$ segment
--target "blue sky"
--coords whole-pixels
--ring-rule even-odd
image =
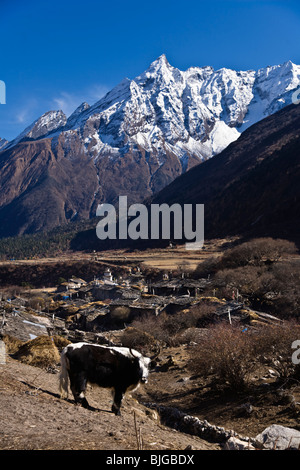
[[[93,103],[125,77],[133,78],[145,70],[152,62],[164,52],[170,64],[183,70],[191,66],[211,65],[216,69],[227,67],[239,70],[257,69],[269,65],[281,64],[289,59],[300,65],[300,2],[292,0],[212,0],[208,1],[188,0],[176,3],[172,0],[133,1],[57,0],[0,0],[0,36],[1,44],[0,77],[6,84],[6,104],[0,104],[0,137],[12,139],[41,114],[52,109],[61,109],[68,115],[83,101]]]

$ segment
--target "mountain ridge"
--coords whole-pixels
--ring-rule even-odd
[[[160,204],[195,204],[200,203],[205,205],[205,236],[209,238],[232,236],[254,237],[265,236],[284,238],[300,242],[300,195],[299,188],[300,106],[290,105],[250,127],[242,135],[239,140],[231,144],[220,154],[187,172],[150,199],[149,203]]]
[[[200,163],[209,159],[237,140],[248,127],[262,118],[280,110],[291,102],[293,92],[300,83],[300,67],[289,61],[281,65],[268,67],[255,71],[239,72],[224,68],[216,71],[211,67],[191,67],[183,72],[168,63],[166,56],[162,55],[150,65],[148,69],[132,80],[126,78],[92,106],[84,102],[68,117],[61,111],[49,111],[37,119],[12,141],[0,146],[0,216],[3,222],[0,231],[0,236],[9,236],[48,230],[74,220],[94,217],[98,204],[103,202],[116,203],[120,195],[127,195],[129,204],[139,202],[157,193],[181,175]]]
[[[291,103],[291,91],[295,90],[300,83],[300,66],[296,65],[289,61],[277,66],[268,66],[257,71],[236,71],[231,69],[223,68],[216,70],[209,66],[199,67],[190,67],[186,71],[182,71],[170,65],[163,53],[159,58],[152,62],[147,70],[132,80],[125,78],[103,97],[91,106],[84,102],[68,117],[61,111],[49,111],[37,119],[12,141],[5,145],[7,149],[25,138],[53,137],[58,132],[66,132],[72,130],[77,130],[96,114],[109,110],[104,116],[105,120],[109,118],[106,114],[114,115],[114,105],[125,111],[123,104],[131,112],[136,110],[137,104],[141,104],[144,108],[138,112],[144,118],[148,116],[151,106],[154,102],[149,95],[149,89],[156,100],[157,114],[165,112],[163,100],[172,95],[182,100],[198,101],[199,111],[194,104],[186,113],[198,112],[197,116],[192,116],[189,123],[190,131],[189,135],[182,134],[178,140],[184,141],[193,136],[191,131],[197,130],[198,145],[191,149],[193,153],[197,148],[197,154],[200,159],[205,159],[223,149],[219,147],[215,150],[199,143],[203,137],[199,131],[204,133],[204,144],[209,133],[200,127],[206,120],[215,119],[215,128],[218,119],[226,124],[226,131],[230,134],[229,141],[235,140],[241,134],[229,131],[235,126],[243,131],[255,122]],[[121,138],[108,133],[106,129],[98,128],[99,134],[98,145],[103,136],[102,144],[107,145],[110,137],[113,143],[124,143]],[[136,144],[141,144],[141,136],[129,127],[130,136]],[[183,103],[171,103],[176,111],[180,112],[187,104]],[[171,119],[163,118],[169,124],[164,131],[164,138],[170,133]],[[158,84],[158,89],[153,89],[153,83]],[[212,93],[218,94],[215,99],[211,98]],[[141,97],[141,88],[145,93],[145,97]],[[189,116],[185,114],[184,119],[186,123]],[[223,143],[224,148],[228,145],[227,141]],[[197,121],[193,129],[193,120]],[[171,90],[166,88],[175,85]],[[142,129],[144,135],[146,129]],[[152,129],[152,135],[156,131]]]

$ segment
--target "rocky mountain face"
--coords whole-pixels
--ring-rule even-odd
[[[39,118],[11,142],[0,140],[0,213],[1,221],[0,236],[5,236],[47,230],[77,218],[85,219],[95,216],[96,207],[101,202],[115,203],[120,195],[127,195],[129,203],[138,202],[159,192],[176,178],[200,163],[219,153],[238,138],[249,126],[290,104],[293,91],[300,85],[300,67],[289,61],[282,65],[263,68],[257,71],[245,71],[239,72],[227,69],[214,70],[210,67],[192,67],[185,71],[172,67],[163,54],[143,73],[133,80],[125,79],[94,105],[83,103],[67,118],[62,111],[49,111]]]
[[[160,204],[164,203],[194,204],[205,204],[205,239],[239,235],[247,237],[268,236],[287,239],[300,243],[300,190],[299,186],[300,170],[299,164],[300,152],[300,105],[290,105],[257,123],[245,131],[237,141],[232,143],[220,154],[198,166],[178,178],[151,199],[152,203]]]

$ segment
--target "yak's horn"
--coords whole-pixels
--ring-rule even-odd
[[[152,356],[150,357],[151,361],[152,361],[157,358],[160,353],[160,347],[158,347],[158,351]]]

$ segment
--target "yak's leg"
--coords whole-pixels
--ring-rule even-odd
[[[87,381],[87,380],[84,373],[80,374],[77,374],[76,377],[70,375],[70,387],[74,397],[75,402],[81,404],[84,408],[89,408],[89,405],[84,393],[86,389]]]
[[[112,412],[119,416],[121,415],[120,410],[121,404],[124,394],[121,390],[117,389],[115,389],[114,392],[114,401],[112,407]]]

